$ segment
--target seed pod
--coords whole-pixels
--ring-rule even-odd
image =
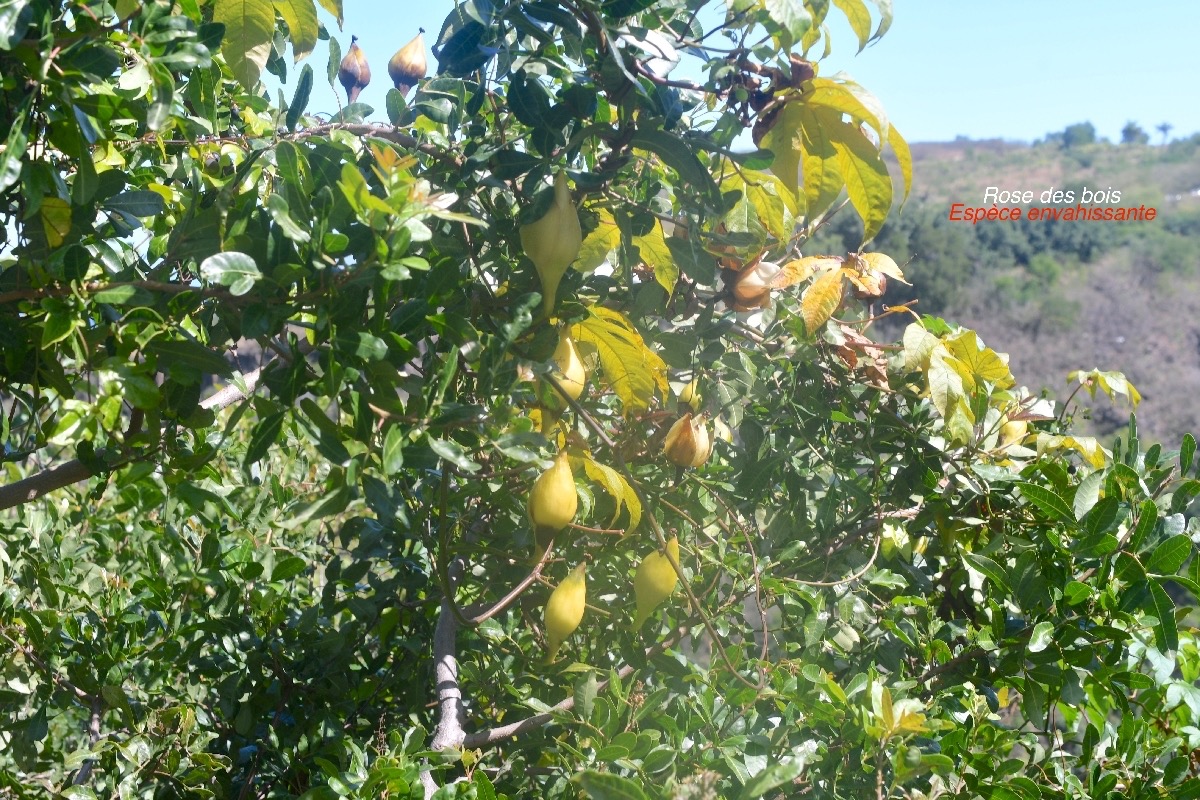
[[[338,78],[347,93],[348,103],[353,104],[357,99],[361,90],[369,84],[371,77],[370,69],[362,49],[357,44],[357,36],[352,36],[351,45],[339,68]]]
[[[538,273],[542,288],[545,313],[549,316],[553,310],[558,286],[565,271],[578,256],[582,240],[582,234],[576,207],[571,197],[565,173],[559,171],[554,180],[554,201],[549,211],[539,219],[520,228],[520,239],[523,250],[533,262]]]
[[[735,310],[746,311],[765,306],[769,303],[773,277],[780,271],[780,267],[774,263],[762,261],[757,264],[738,273],[732,285],[731,290],[734,300],[732,304]]]
[[[424,29],[420,27],[418,35],[396,52],[389,62],[388,70],[397,90],[405,94],[419,81],[425,77],[427,68],[423,35]]]
[[[559,385],[572,400],[577,400],[582,394],[588,377],[586,368],[580,356],[578,349],[569,333],[569,328],[563,327],[559,333],[559,340],[552,358],[556,369],[554,376]]]
[[[1021,443],[1027,435],[1028,431],[1028,422],[1024,420],[1006,420],[999,430],[999,447],[1004,448]]]
[[[586,589],[585,564],[581,563],[553,590],[544,609],[544,622],[547,640],[547,654],[544,663],[549,663],[554,660],[561,645],[580,626],[586,605]]]
[[[670,561],[662,552],[656,550],[643,558],[637,569],[634,580],[634,589],[637,610],[633,626],[634,632],[638,631],[653,612],[673,593],[678,582],[678,576]],[[673,537],[666,542],[666,551],[676,563],[679,563],[679,549],[677,537]]]
[[[664,442],[664,452],[668,459],[680,467],[699,467],[707,461],[711,454],[713,445],[711,437],[703,416],[694,416],[689,411],[679,418],[671,427]]]
[[[537,478],[530,493],[527,508],[530,520],[535,528],[544,528],[556,532],[566,527],[575,517],[578,506],[578,497],[567,453],[563,450],[559,452],[552,467]]]

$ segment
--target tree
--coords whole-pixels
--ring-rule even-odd
[[[1067,126],[1062,133],[1062,143],[1064,147],[1069,148],[1096,143],[1096,133],[1094,125],[1088,121]]]
[[[1149,143],[1149,136],[1135,121],[1129,120],[1122,129],[1121,140],[1121,144],[1131,144],[1144,145]]]
[[[822,62],[826,4],[734,4],[593,0],[456,6],[437,38],[437,75],[387,97],[388,124],[361,122],[375,112],[355,103],[326,123],[307,113],[314,72],[304,65],[285,109],[258,93],[263,69],[282,74],[287,45],[301,59],[322,33],[315,6],[121,4],[16,0],[0,15],[2,88],[0,323],[5,485],[0,486],[0,633],[8,650],[0,699],[0,783],[8,796],[629,797],[1192,796],[1200,649],[1175,612],[1197,585],[1194,438],[1171,452],[1139,442],[1135,422],[1112,451],[1072,430],[1070,401],[1057,406],[1020,390],[1003,356],[951,322],[914,316],[900,343],[885,348],[864,335],[886,283],[905,280],[892,258],[866,247],[912,179],[908,148],[872,96]],[[860,247],[838,256],[801,255],[807,235],[844,206],[864,220]],[[886,33],[892,14],[842,3],[861,48]],[[1077,389],[1138,401],[1121,375],[1096,370],[1076,375]],[[547,664],[544,607],[551,592],[558,658]],[[632,631],[637,585],[648,620]],[[697,79],[672,66],[698,58]],[[330,82],[342,57],[331,41]],[[735,149],[747,129],[758,149]]]
[[[1173,129],[1173,125],[1164,121],[1155,127],[1162,134],[1163,140],[1163,145],[1167,144],[1169,133]]]

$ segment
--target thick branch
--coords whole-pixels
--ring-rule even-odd
[[[438,718],[431,744],[431,750],[438,751],[460,748],[465,737],[464,730],[465,714],[458,677],[456,653],[456,639],[458,627],[458,618],[454,611],[452,594],[462,571],[462,562],[457,560],[450,565],[448,590],[442,600],[433,638],[435,684],[438,698]],[[426,769],[420,774],[427,800],[439,789],[430,770]]]
[[[50,492],[90,478],[94,473],[81,460],[75,459],[11,484],[0,486],[0,511],[8,509],[34,500]],[[244,399],[254,392],[260,378],[261,368],[243,375],[246,391],[228,385],[200,403],[203,409],[218,410]]]

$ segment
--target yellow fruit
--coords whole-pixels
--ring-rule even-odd
[[[554,589],[547,602],[544,611],[544,619],[547,641],[547,649],[546,664],[553,661],[561,645],[580,625],[584,613],[586,598],[585,564],[581,563]]]
[[[539,219],[520,228],[521,245],[526,255],[533,261],[541,283],[545,313],[549,316],[554,307],[558,286],[565,271],[577,258],[582,242],[582,234],[577,211],[571,197],[565,173],[559,171],[554,180],[554,201],[549,211]]]
[[[694,412],[699,410],[702,399],[699,390],[698,379],[694,378],[679,392],[679,403],[690,406]]]
[[[566,527],[574,518],[577,511],[578,501],[573,475],[565,449],[559,452],[552,467],[537,478],[531,491],[528,502],[528,513],[531,521],[535,528],[545,528],[556,532]]]
[[[1024,439],[1028,432],[1028,423],[1024,420],[1011,420],[1006,422],[1000,427],[999,438],[999,446],[1003,448],[1016,444],[1020,444]]]
[[[694,416],[689,411],[679,418],[668,431],[664,444],[664,453],[670,461],[681,467],[698,467],[704,464],[711,454],[713,445],[711,437],[703,416]]]
[[[583,392],[587,378],[587,372],[578,350],[568,330],[565,326],[559,333],[559,340],[552,359],[556,368],[554,375],[559,385],[572,400],[577,400]]]
[[[426,76],[427,65],[425,53],[425,44],[423,38],[424,29],[420,28],[418,34],[409,42],[393,55],[388,65],[388,70],[397,90],[405,94],[419,81]]]
[[[637,609],[633,629],[638,632],[649,617],[673,592],[678,582],[678,575],[665,554],[656,550],[645,557],[639,565],[634,578],[634,590]],[[666,542],[666,551],[677,564],[679,561],[679,549],[677,537],[673,537]]]
[[[371,76],[370,69],[364,53],[357,44],[357,36],[352,36],[351,46],[340,64],[338,75],[339,81],[347,92],[348,103],[352,104],[356,101],[361,90],[369,84]]]

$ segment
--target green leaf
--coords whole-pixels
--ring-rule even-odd
[[[1023,497],[1058,521],[1074,524],[1076,520],[1070,506],[1064,499],[1050,490],[1035,484],[1024,482],[1019,482],[1017,487]]]
[[[301,428],[317,447],[320,453],[335,464],[342,464],[350,459],[350,454],[341,440],[341,434],[335,422],[329,418],[323,409],[311,398],[306,397],[300,401],[300,410],[304,413],[296,418]]]
[[[470,459],[463,447],[455,441],[430,437],[428,441],[430,448],[435,454],[451,463],[457,468],[468,473],[474,473],[480,469],[480,465]]]
[[[297,63],[312,53],[319,35],[319,24],[313,0],[273,0],[274,8],[287,24],[295,62]],[[311,67],[306,66],[311,76]]]
[[[281,581],[286,580],[304,572],[308,568],[308,563],[305,559],[295,556],[288,556],[283,559],[276,562],[271,572],[271,581]]]
[[[226,31],[221,50],[236,79],[248,90],[254,90],[270,55],[275,26],[275,10],[270,0],[213,0],[213,21],[224,24]]]
[[[381,455],[382,461],[382,467],[385,474],[392,475],[398,472],[403,467],[404,459],[403,449],[407,439],[407,433],[401,425],[393,425],[389,429],[385,439]]]
[[[812,25],[812,17],[802,0],[760,0],[771,19],[771,20],[787,31],[793,43],[803,38]]]
[[[173,340],[157,339],[147,346],[147,352],[154,354],[160,361],[159,368],[169,370],[181,365],[193,369],[203,375],[215,375],[227,377],[233,376],[233,369],[229,362],[220,354],[209,349],[194,341],[185,339]]]
[[[997,590],[1004,594],[1011,594],[1008,577],[1004,568],[991,558],[980,554],[963,552],[961,558],[972,568],[986,576],[995,586]]]
[[[572,781],[578,783],[591,800],[650,800],[644,791],[635,783],[623,777],[610,773],[604,773],[592,770],[587,770],[573,776]]]
[[[11,122],[11,127],[5,139],[5,146],[0,153],[0,192],[4,192],[19,181],[27,149],[29,131],[28,126],[28,112],[36,93],[29,92],[19,106]],[[0,21],[13,21],[20,16],[32,16],[32,6],[26,6],[18,15],[5,14],[3,7],[0,7]]]
[[[305,64],[301,70],[293,97],[286,114],[285,123],[289,131],[294,131],[309,102],[314,81],[314,72],[310,64]]]
[[[1161,653],[1167,653],[1178,649],[1178,630],[1175,615],[1175,605],[1158,580],[1151,580],[1148,585],[1155,615],[1158,621],[1154,628],[1156,647]]]
[[[675,170],[689,190],[703,194],[714,207],[720,205],[720,193],[716,184],[709,172],[683,140],[676,135],[660,129],[639,129],[631,138],[630,145],[634,148],[650,152],[659,156],[665,164]]]
[[[233,251],[214,254],[200,263],[200,274],[202,279],[214,283],[228,287],[231,294],[238,297],[249,292],[262,275],[254,259],[245,253]]]
[[[243,467],[247,469],[265,455],[273,444],[278,440],[286,412],[279,411],[262,418],[253,430],[243,462]]]
[[[1031,653],[1036,653],[1045,650],[1053,641],[1053,637],[1055,629],[1055,625],[1048,621],[1038,622],[1032,633],[1026,649]]]
[[[738,800],[754,800],[781,786],[792,783],[803,773],[805,763],[802,759],[794,759],[781,763],[774,764],[759,773],[746,783],[738,796]]]
[[[1190,537],[1185,534],[1179,534],[1164,541],[1157,546],[1145,565],[1146,571],[1150,573],[1156,573],[1168,576],[1173,575],[1180,569],[1192,552],[1192,543]]]
[[[1180,449],[1179,458],[1179,467],[1181,476],[1185,476],[1192,464],[1197,447],[1196,439],[1190,432],[1184,435]]]

